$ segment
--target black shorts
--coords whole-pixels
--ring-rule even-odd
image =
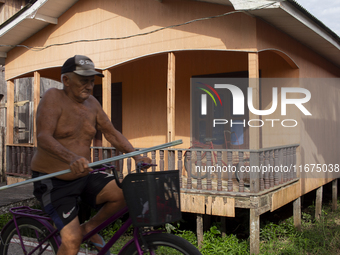
[[[72,221],[78,215],[79,207],[78,203],[80,199],[89,205],[94,208],[98,208],[99,205],[96,204],[96,197],[109,182],[115,179],[114,176],[105,172],[95,172],[75,180],[69,181],[61,180],[55,177],[34,182],[34,195],[41,203],[45,212],[51,217],[59,230]],[[34,171],[32,171],[32,179],[47,174]]]

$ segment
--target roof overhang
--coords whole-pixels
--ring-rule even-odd
[[[296,2],[293,0],[279,0],[275,1],[269,0],[201,0],[207,2],[233,6],[235,10],[242,10],[251,15],[261,19],[269,23],[302,43],[327,59],[336,65],[340,67],[340,37]]]
[[[271,24],[315,51],[333,63],[340,67],[340,37],[293,0],[280,1],[262,0],[197,0],[200,1],[233,6],[235,10],[242,10],[251,15],[259,18]],[[49,24],[57,24],[59,17],[79,0],[35,0],[26,6],[9,20],[0,25],[0,36],[2,45],[18,45],[25,40]],[[0,47],[0,64],[4,64],[7,52],[11,50],[14,46]]]
[[[73,5],[79,0],[35,0],[37,1],[32,1],[24,7],[17,13],[8,20],[0,25],[0,31],[1,45],[9,45],[0,47],[0,65],[4,65],[7,56],[7,52],[13,48],[13,45],[18,45],[25,40],[33,35],[46,26],[50,24],[58,24],[58,18]]]

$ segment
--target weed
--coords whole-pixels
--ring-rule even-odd
[[[1,230],[12,218],[12,214],[8,213],[0,215],[0,232]]]

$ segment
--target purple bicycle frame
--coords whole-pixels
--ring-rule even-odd
[[[36,250],[40,248],[42,244],[50,238],[53,237],[58,247],[59,248],[61,241],[60,236],[55,236],[56,233],[58,233],[58,230],[53,227],[49,222],[50,218],[45,216],[37,215],[29,213],[27,212],[41,212],[40,210],[30,209],[32,208],[25,206],[21,206],[23,207],[19,207],[11,208],[9,211],[14,215],[13,220],[14,223],[16,228],[17,233],[21,233],[19,231],[19,227],[17,223],[17,219],[16,216],[19,216],[33,218],[35,219],[46,227],[50,232],[50,234],[42,240],[40,244],[27,255],[33,254]],[[26,255],[27,251],[25,249],[24,242],[20,234],[18,234],[20,242],[22,248]],[[47,245],[42,251],[43,252],[47,249]],[[9,223],[4,228],[9,225],[10,221]]]
[[[59,231],[48,222],[52,220],[49,217],[40,215],[32,214],[32,212],[43,212],[40,210],[36,210],[26,206],[19,207],[11,208],[10,212],[14,215],[13,220],[18,234],[19,232],[19,225],[18,227],[16,216],[31,218],[35,219],[46,227],[50,232],[50,234],[42,240],[40,244],[31,251],[28,255],[32,254],[40,248],[42,244],[50,238],[53,237],[57,244],[59,249],[61,242],[60,236],[55,236]],[[127,230],[132,224],[131,218],[128,218],[127,220],[106,244],[98,253],[98,255],[102,255],[106,253],[114,244]],[[115,214],[95,228],[84,236],[83,242],[87,240],[92,236],[97,233],[108,225],[115,221],[124,215],[128,212],[128,206],[123,209]],[[139,228],[134,226],[133,238],[126,243],[118,254],[118,255],[122,253],[127,246],[134,242],[139,255],[145,254],[144,253],[138,241],[139,237]],[[27,253],[25,249],[24,242],[20,234],[19,237],[20,243],[24,252]],[[147,232],[142,234],[143,236],[155,233],[163,232],[161,230],[159,231],[153,231]],[[44,252],[47,247],[46,247],[40,252]],[[9,222],[5,227],[9,225]],[[150,254],[154,254],[152,251]]]

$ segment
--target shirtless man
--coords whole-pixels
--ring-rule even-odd
[[[31,162],[31,168],[33,172],[33,178],[67,169],[71,169],[70,173],[57,177],[35,182],[34,187],[34,194],[42,204],[45,210],[51,217],[60,231],[62,242],[57,255],[77,254],[84,234],[89,232],[120,209],[125,206],[122,190],[117,187],[113,176],[103,173],[89,174],[90,146],[97,130],[101,131],[109,142],[120,151],[127,153],[135,150],[125,137],[115,129],[99,103],[91,94],[94,86],[94,79],[95,75],[103,77],[101,73],[95,71],[93,62],[86,56],[76,55],[65,62],[62,68],[62,82],[64,86],[62,90],[52,88],[45,93],[38,107],[37,114],[37,150]],[[99,211],[94,217],[84,224],[80,225],[78,217],[78,207],[77,203],[80,196],[83,201],[95,207],[100,207]],[[98,234],[90,239],[100,251],[104,241]],[[152,162],[148,157],[134,156],[135,162],[143,161],[148,163]]]

